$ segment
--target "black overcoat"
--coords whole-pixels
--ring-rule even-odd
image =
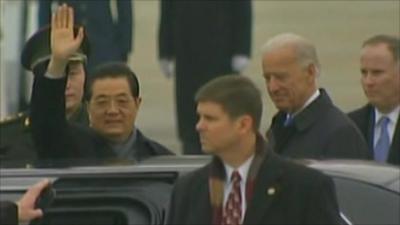
[[[278,112],[274,117],[268,135],[271,144],[276,152],[282,156],[294,158],[309,158],[318,159],[337,158],[360,159],[369,159],[368,154],[367,145],[361,133],[347,115],[335,106],[324,89],[320,89],[320,96],[298,114],[294,118],[292,125],[288,127],[283,126],[286,118],[286,113],[282,112]]]
[[[315,170],[294,163],[284,159],[271,152],[269,152],[261,167],[256,178],[256,182],[254,188],[254,193],[251,199],[247,204],[247,208],[244,216],[243,225],[250,224],[340,224],[339,211],[333,181],[327,176]],[[168,220],[167,224],[212,224],[212,210],[209,196],[210,192],[208,180],[210,165],[204,167],[189,174],[178,180],[173,191]]]
[[[44,166],[57,166],[57,164],[53,164],[54,160],[62,164],[59,160],[63,160],[67,164],[78,164],[97,163],[110,160],[117,159],[116,155],[109,145],[106,139],[91,128],[67,121],[65,117],[65,96],[64,92],[66,84],[67,78],[57,79],[49,79],[44,76],[46,67],[42,65],[35,70],[34,82],[32,90],[31,108],[32,128],[32,135],[39,158]],[[142,160],[151,156],[169,154],[173,154],[170,150],[158,143],[146,137],[137,128],[137,134],[135,142],[131,147],[132,151],[132,155],[135,160]]]

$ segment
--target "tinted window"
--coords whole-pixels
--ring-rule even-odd
[[[400,224],[400,219],[399,215],[400,209],[400,195],[396,193],[368,184],[352,180],[338,178],[334,178],[338,195],[338,199],[341,210],[353,224]]]

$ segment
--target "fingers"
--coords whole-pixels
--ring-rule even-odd
[[[78,47],[78,49],[81,44],[84,37],[84,32],[83,27],[79,27],[79,30],[77,35],[75,39],[75,43]]]
[[[45,179],[41,181],[32,186],[32,187],[27,191],[31,194],[36,197],[40,195],[41,191],[50,184],[50,181],[47,179]]]
[[[33,218],[39,218],[43,217],[43,213],[42,209],[36,209],[32,211],[31,210],[31,214],[30,217]]]
[[[63,4],[57,8],[56,12],[53,14],[52,23],[52,27],[57,29],[64,28],[73,28],[74,22],[73,9],[64,3],[65,4]]]
[[[72,7],[68,7],[68,22],[67,27],[73,29],[74,25],[74,12]]]
[[[65,3],[61,6],[60,13],[61,28],[67,28],[68,18],[68,8]]]

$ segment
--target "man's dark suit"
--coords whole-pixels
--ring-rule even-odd
[[[0,224],[5,225],[17,225],[18,223],[18,209],[16,204],[12,202],[4,201],[0,201]]]
[[[331,179],[317,171],[305,167],[288,161],[278,156],[272,152],[268,152],[266,158],[261,166],[255,181],[254,193],[251,199],[248,203],[243,222],[243,224],[339,224],[340,217],[337,203],[334,185]],[[210,192],[209,185],[209,165],[193,172],[178,180],[173,191],[168,220],[167,224],[212,224],[212,210],[209,196]],[[270,188],[275,188],[275,193],[267,193]]]
[[[341,111],[333,104],[325,90],[320,89],[320,96],[298,114],[295,116],[292,124],[286,127],[283,125],[286,118],[286,113],[282,112],[278,112],[274,117],[272,121],[271,127],[267,134],[275,151],[279,154],[283,156],[295,158],[314,158],[318,159],[329,158],[341,158],[368,159],[368,154],[367,145],[362,135],[353,122]]]
[[[353,120],[360,130],[368,144],[369,152],[371,159],[374,151],[374,134],[375,118],[375,114],[374,109],[372,105],[368,104],[363,107],[349,113],[349,117]],[[390,163],[400,165],[400,116],[399,116],[395,130],[388,157],[387,162]]]
[[[69,123],[65,118],[65,97],[64,92],[67,79],[49,79],[43,76],[46,69],[45,64],[38,66],[35,72],[31,104],[32,132],[35,144],[38,151],[38,156],[42,161],[49,160],[50,162],[55,159],[75,158],[72,163],[80,163],[94,162],[116,158],[115,154],[105,139],[90,128],[81,126],[73,123]],[[151,140],[146,137],[137,129],[137,133],[136,140],[131,148],[133,158],[137,160],[141,160],[151,156],[157,155],[172,154],[172,152],[156,142]]]

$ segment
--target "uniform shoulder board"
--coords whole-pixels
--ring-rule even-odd
[[[6,125],[14,123],[18,123],[18,122],[22,121],[23,125],[25,126],[29,126],[30,124],[30,119],[27,113],[23,112],[19,112],[21,113],[14,114],[9,116],[7,116],[4,118],[0,119],[0,126]]]

